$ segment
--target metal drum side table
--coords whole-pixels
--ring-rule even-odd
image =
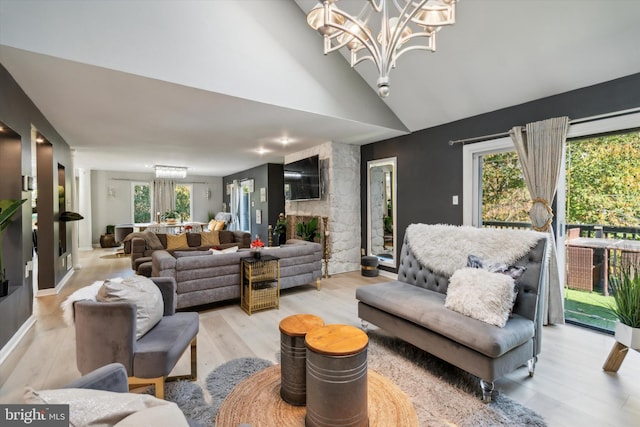
[[[281,381],[280,394],[283,400],[291,405],[302,406],[306,404],[306,353],[305,338],[307,333],[315,329],[324,325],[324,321],[320,317],[310,314],[296,314],[285,318],[280,321],[279,326],[281,338]]]
[[[365,332],[353,326],[345,325],[328,325],[313,330],[306,334],[307,358],[307,373],[306,377],[307,395],[307,412],[304,423],[308,427],[365,427],[369,425],[367,383],[367,355],[368,337]]]

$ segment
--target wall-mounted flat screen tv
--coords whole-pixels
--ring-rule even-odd
[[[320,186],[320,179],[319,156],[316,155],[293,162],[284,165],[284,177],[285,199],[291,201],[309,200],[320,199],[321,195]]]

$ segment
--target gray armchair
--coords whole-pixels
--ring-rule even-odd
[[[161,291],[164,303],[164,315],[158,324],[136,341],[136,305],[128,302],[98,302],[85,300],[74,302],[77,367],[83,375],[103,366],[115,362],[121,363],[126,369],[129,386],[138,385],[155,385],[155,395],[159,398],[164,398],[164,380],[187,379],[194,380],[197,376],[197,335],[199,328],[198,314],[194,312],[186,312],[176,313],[176,283],[173,278],[159,277],[152,279]],[[187,347],[190,347],[191,363],[191,373],[188,375],[168,377]]]

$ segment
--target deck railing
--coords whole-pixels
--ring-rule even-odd
[[[566,229],[580,228],[580,237],[597,237],[601,233],[603,238],[634,240],[640,240],[640,227],[623,227],[603,225],[593,224],[567,224]],[[483,227],[503,228],[514,229],[531,229],[531,223],[519,222],[485,221],[483,221]]]

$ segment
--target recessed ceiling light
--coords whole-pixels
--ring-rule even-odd
[[[261,147],[257,149],[256,152],[261,155],[265,154],[270,152],[271,151],[262,147]]]
[[[37,137],[36,140],[36,142],[40,143],[44,142],[44,139],[41,137]]]
[[[280,139],[280,141],[283,145],[287,145],[290,141],[287,137],[284,137]]]

